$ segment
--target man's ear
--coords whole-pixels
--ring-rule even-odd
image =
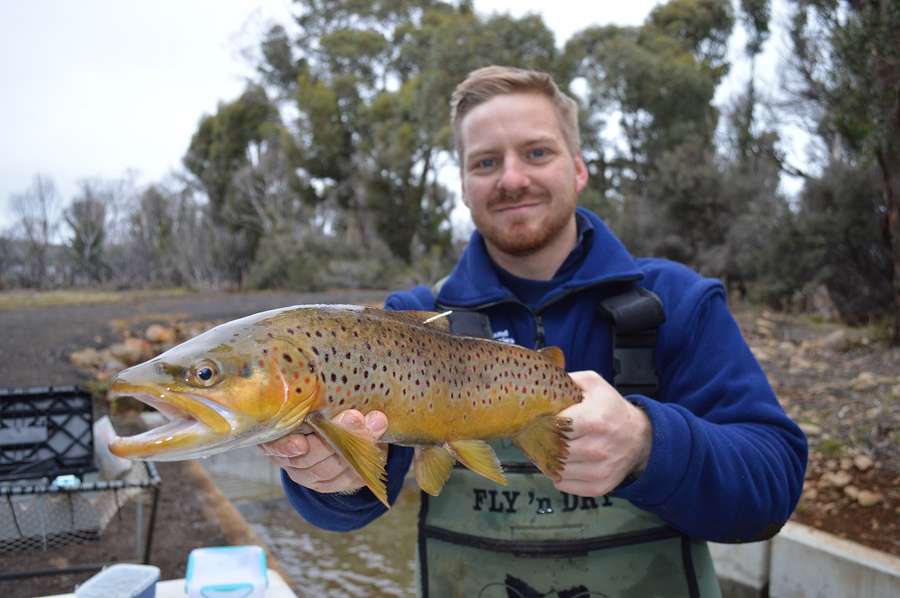
[[[589,177],[589,172],[579,152],[574,158],[576,186],[576,193],[580,193],[586,185]]]

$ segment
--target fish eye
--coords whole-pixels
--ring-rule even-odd
[[[195,364],[188,370],[186,379],[187,383],[193,386],[204,387],[210,387],[218,381],[219,374],[219,370],[217,366],[214,362],[208,360],[204,360]]]

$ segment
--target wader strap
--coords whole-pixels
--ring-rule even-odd
[[[610,321],[614,338],[613,355],[614,386],[624,396],[631,394],[640,394],[653,398],[657,395],[659,382],[655,359],[655,352],[657,337],[657,328],[666,320],[661,300],[651,291],[638,287],[633,287],[622,293],[602,300],[598,307],[599,314]]]

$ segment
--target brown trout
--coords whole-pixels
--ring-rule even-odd
[[[557,479],[567,453],[568,420],[555,414],[581,400],[581,391],[565,373],[562,352],[554,346],[537,352],[505,343],[450,334],[446,319],[429,312],[391,312],[360,306],[322,305],[279,308],[222,324],[143,363],[120,372],[111,382],[110,397],[132,396],[160,411],[169,422],[136,436],[114,438],[108,447],[115,455],[133,459],[164,461],[196,458],[270,441],[308,425],[351,465],[377,498],[387,505],[383,453],[376,444],[331,422],[331,418],[344,409],[385,412],[389,426],[380,441],[418,447],[413,467],[420,487],[434,496],[443,488],[455,460],[489,479],[505,485],[502,468],[487,440],[510,438],[546,476]]]

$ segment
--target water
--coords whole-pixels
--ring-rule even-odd
[[[419,504],[418,491],[411,487],[405,489],[395,505],[388,513],[361,530],[345,533],[326,532],[308,524],[291,508],[283,494],[278,469],[255,449],[228,452],[203,460],[203,465],[211,475],[222,492],[232,501],[264,543],[269,547],[287,575],[291,586],[299,596],[407,596],[415,594],[416,518]]]

